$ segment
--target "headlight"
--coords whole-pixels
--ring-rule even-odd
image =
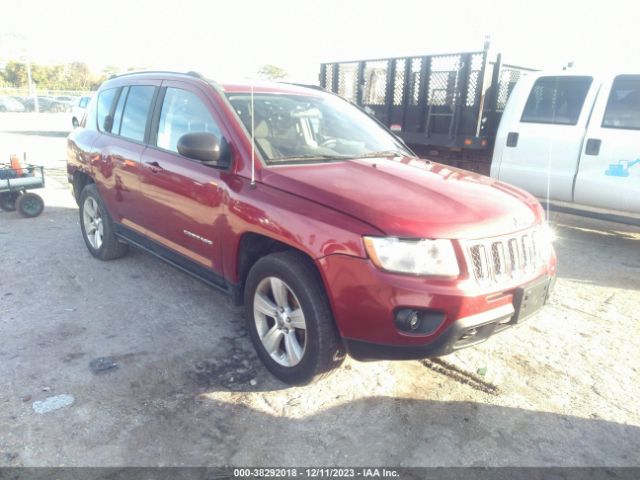
[[[432,240],[425,239],[417,240],[408,240],[389,237],[364,237],[364,242],[368,255],[376,266],[387,271],[418,275],[441,276],[451,277],[459,275],[460,271],[454,249],[451,241],[442,239]]]

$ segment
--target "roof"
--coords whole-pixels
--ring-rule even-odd
[[[130,72],[116,76],[111,77],[107,82],[116,81],[129,78],[134,79],[145,78],[157,80],[160,79],[170,79],[196,81],[205,82],[228,93],[250,93],[253,88],[254,93],[283,93],[314,96],[319,95],[324,91],[320,87],[313,85],[306,86],[291,83],[256,80],[252,80],[221,82],[206,78],[202,75],[193,71],[188,72],[162,71],[142,71],[138,72]]]

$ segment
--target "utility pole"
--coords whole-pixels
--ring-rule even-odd
[[[0,33],[0,40],[7,42],[7,50],[10,51],[12,50],[19,54],[17,59],[24,62],[27,70],[28,84],[28,96],[31,97],[34,103],[34,111],[39,113],[39,108],[36,88],[32,78],[32,74],[30,58],[26,46],[26,39],[24,35],[20,33],[11,32],[9,33]]]
[[[39,108],[37,95],[36,90],[32,81],[31,66],[29,57],[25,53],[25,60],[27,71],[28,80],[29,94],[32,98],[34,102],[34,111],[39,114]]]
[[[484,44],[483,49],[484,51],[488,51],[490,48],[491,42],[491,38],[490,34],[486,34],[484,37]]]

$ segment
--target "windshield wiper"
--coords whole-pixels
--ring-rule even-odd
[[[310,154],[308,155],[293,156],[274,158],[270,159],[270,162],[283,162],[305,160],[325,160],[325,161],[346,159],[347,158],[351,158],[350,156],[338,155],[316,155]]]
[[[364,154],[360,155],[359,158],[363,158],[384,157],[400,157],[409,156],[408,152],[404,152],[397,150],[387,150],[383,151],[371,152]]]

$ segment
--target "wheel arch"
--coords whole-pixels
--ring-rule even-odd
[[[72,184],[73,188],[73,195],[76,202],[79,206],[80,199],[80,195],[84,187],[89,184],[95,183],[92,177],[86,173],[77,169],[73,174],[73,180]]]
[[[234,302],[237,305],[243,305],[244,289],[248,273],[256,262],[265,256],[273,253],[287,251],[293,251],[302,254],[309,264],[313,266],[328,296],[326,285],[316,263],[313,258],[309,253],[273,238],[259,233],[251,232],[245,232],[240,238],[238,246],[235,265],[236,265],[235,277],[238,281],[234,294]]]

